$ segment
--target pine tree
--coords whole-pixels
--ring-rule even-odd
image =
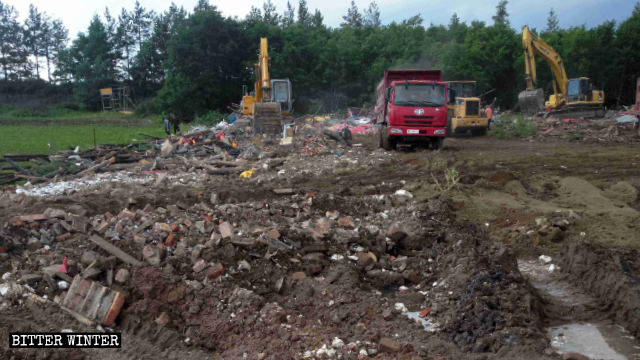
[[[457,14],[458,13],[454,13],[451,17],[449,25],[449,28],[450,30],[454,28],[460,24],[460,19]]]
[[[18,14],[13,6],[0,2],[0,65],[4,76],[4,80],[12,79],[17,77],[22,63],[28,61],[22,49],[23,38],[19,22],[17,20]]]
[[[311,24],[311,16],[308,10],[308,8],[306,0],[299,0],[298,10],[297,15],[298,15],[297,20],[298,24],[304,25],[306,26]]]
[[[347,15],[343,16],[344,22],[340,26],[346,27],[361,28],[363,25],[363,17],[359,12],[354,0],[352,0],[350,7],[347,12]]]
[[[508,13],[506,9],[508,2],[507,0],[501,0],[496,7],[496,14],[491,18],[493,19],[495,24],[509,24],[508,17]]]
[[[559,21],[557,16],[553,8],[551,8],[548,15],[547,20],[547,26],[545,32],[554,32],[558,30],[559,30]]]
[[[317,9],[316,9],[313,16],[312,15],[311,22],[312,26],[317,27],[322,27],[323,25],[323,20],[324,20],[323,16],[319,10]]]
[[[30,4],[29,9],[29,13],[24,23],[25,44],[30,51],[30,55],[34,57],[35,61],[36,77],[40,79],[40,65],[39,67],[40,57],[44,55],[43,42],[44,33],[43,16],[33,4]]]
[[[273,25],[277,25],[279,20],[279,16],[278,16],[276,8],[272,1],[273,0],[268,0],[263,3],[263,22],[267,24]]]
[[[294,22],[295,10],[295,6],[291,5],[290,1],[287,1],[287,8],[284,12],[283,16],[282,17],[282,27],[285,28],[291,26]]]
[[[376,2],[372,1],[369,6],[367,10],[365,10],[364,19],[364,24],[371,27],[378,28],[381,26],[380,11],[378,6]]]

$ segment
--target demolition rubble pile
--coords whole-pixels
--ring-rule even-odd
[[[600,143],[631,143],[640,141],[640,134],[638,131],[637,119],[635,115],[631,115],[627,112],[618,112],[609,111],[603,119],[548,117],[550,118],[534,117],[534,121],[537,127],[536,141],[547,141],[553,139],[560,139],[572,141],[597,142]]]
[[[489,240],[485,232],[456,218],[449,200],[437,197],[417,203],[401,180],[350,182],[349,175],[389,164],[389,158],[383,151],[349,147],[315,133],[317,143],[327,149],[310,162],[305,133],[299,130],[291,146],[268,145],[236,135],[225,154],[219,153],[216,135],[191,135],[170,144],[176,148],[150,163],[158,169],[180,166],[195,176],[189,187],[152,173],[150,183],[110,184],[69,194],[64,202],[4,191],[0,201],[32,212],[10,214],[0,228],[0,312],[20,310],[36,299],[43,306],[60,307],[75,317],[60,327],[80,329],[84,326],[117,331],[127,323],[144,323],[171,332],[178,346],[204,349],[226,358],[353,358],[412,359],[437,354],[458,359],[466,351],[517,355],[541,353],[549,346],[541,326],[538,300],[518,271],[515,258],[505,246]],[[119,199],[107,212],[93,205],[100,196]],[[260,150],[251,160],[241,158],[249,152],[250,143]],[[193,154],[189,157],[177,157],[182,148]],[[89,300],[101,297],[98,306]],[[230,149],[239,149],[235,157]]]

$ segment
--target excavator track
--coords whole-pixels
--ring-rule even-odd
[[[586,105],[579,105],[575,106],[567,106],[557,109],[542,113],[545,118],[550,117],[575,118],[603,118],[605,115],[605,111],[602,106]]]
[[[262,133],[279,134],[282,130],[282,115],[280,102],[275,102],[254,103],[252,125],[255,133]]]

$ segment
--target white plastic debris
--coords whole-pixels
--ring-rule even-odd
[[[335,337],[333,338],[331,346],[335,349],[341,349],[345,346],[344,341],[337,337]]]
[[[554,271],[559,270],[559,266],[558,268],[555,264],[551,264],[548,269],[549,274],[550,273],[553,273]]]
[[[540,254],[539,259],[543,264],[547,264],[551,262],[552,260],[553,259],[549,256],[545,255],[541,255]]]
[[[8,292],[9,290],[9,286],[5,284],[4,284],[0,286],[0,294],[1,296],[5,296]]]
[[[406,307],[403,303],[395,303],[394,306],[395,310],[403,312],[407,312],[409,310]]]
[[[7,272],[2,275],[2,280],[6,281],[7,280],[10,278],[11,274],[12,273]]]
[[[344,259],[344,256],[339,254],[333,254],[330,258],[331,261],[340,261]],[[357,255],[356,258],[355,256],[356,260],[357,260]]]
[[[69,288],[69,283],[66,281],[62,280],[57,283],[59,289],[65,290]]]
[[[403,189],[400,189],[396,191],[395,194],[397,196],[408,197],[406,198],[412,199],[413,197],[413,195],[409,192]]]

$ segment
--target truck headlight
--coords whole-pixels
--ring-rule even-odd
[[[396,134],[402,134],[402,129],[395,128],[391,128],[390,131],[391,133]]]
[[[434,130],[434,134],[437,135],[441,134],[443,135],[445,134],[445,130],[443,129],[436,129],[438,130]]]

